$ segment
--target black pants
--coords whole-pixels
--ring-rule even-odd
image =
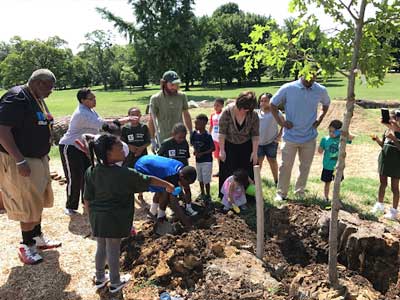
[[[90,161],[84,152],[78,150],[75,146],[71,145],[61,145],[60,143],[59,148],[60,154],[64,171],[67,182],[66,193],[67,191],[67,197],[66,208],[69,209],[77,210],[79,205],[79,198],[81,197],[83,203],[84,179],[84,175],[86,170],[90,165]]]
[[[220,161],[219,170],[219,197],[222,199],[223,196],[221,192],[222,185],[229,176],[233,175],[233,172],[239,169],[243,169],[247,171],[250,178],[254,179],[253,163],[250,160],[251,155],[252,151],[252,141],[250,140],[242,144],[233,144],[225,140],[225,149],[226,157],[225,162]]]

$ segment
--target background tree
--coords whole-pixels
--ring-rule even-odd
[[[109,89],[108,88],[108,84],[110,79],[111,68],[114,58],[114,54],[111,48],[112,46],[112,35],[110,32],[106,32],[102,30],[96,30],[85,35],[86,42],[81,45],[84,49],[80,56],[86,59],[90,62],[90,66],[99,76],[99,78],[103,85],[105,90]]]
[[[48,68],[53,71],[57,78],[57,88],[66,88],[68,85],[68,77],[71,72],[71,63],[73,55],[71,50],[67,46],[67,42],[58,37],[50,37],[48,40],[44,41],[38,39],[29,41],[30,40],[23,40],[19,37],[15,37],[10,40],[8,48],[9,53],[0,64],[0,70],[2,81],[2,85],[5,87],[9,87],[13,85],[25,83],[27,79],[35,69],[42,68]]]

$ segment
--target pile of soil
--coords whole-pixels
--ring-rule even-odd
[[[293,293],[293,286],[297,286],[301,289],[312,290],[312,286],[322,287],[321,291],[327,295],[331,292],[326,281],[327,271],[328,244],[320,229],[319,219],[323,212],[319,207],[290,204],[281,208],[270,208],[266,210],[266,230],[265,253],[263,260],[258,262],[254,257],[256,236],[254,228],[247,223],[249,216],[254,215],[254,211],[239,216],[232,213],[226,214],[210,210],[204,210],[197,219],[193,230],[184,233],[179,227],[175,235],[157,236],[154,232],[154,226],[151,222],[144,223],[138,234],[123,242],[121,264],[124,269],[130,271],[134,278],[134,285],[141,286],[151,283],[156,285],[160,291],[166,290],[185,299],[213,299],[217,300],[238,299],[269,299],[273,300],[298,299],[299,294]],[[369,281],[355,272],[349,271],[340,265],[340,277],[343,282],[351,282],[350,295],[339,299],[351,299],[357,291],[368,291],[367,296],[355,299],[376,299],[399,300],[400,288],[394,284],[384,296],[374,289]],[[237,264],[238,273],[243,269],[253,270],[248,275],[236,277],[229,268],[229,260]],[[298,282],[306,282],[310,286],[301,286]],[[299,276],[308,277],[299,281]],[[241,258],[240,264],[234,260]]]

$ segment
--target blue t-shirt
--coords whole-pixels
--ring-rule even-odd
[[[202,134],[196,131],[194,131],[191,136],[190,138],[190,142],[192,146],[193,146],[196,152],[204,152],[214,148],[214,143],[211,135],[207,132],[202,133]],[[212,162],[212,152],[211,152],[198,157],[196,155],[196,162],[199,163],[208,162]]]
[[[271,103],[276,106],[283,104],[287,121],[293,122],[293,128],[290,129],[284,128],[282,138],[290,142],[297,143],[305,143],[317,137],[317,129],[312,126],[317,119],[317,112],[318,104],[320,103],[324,106],[330,106],[330,100],[326,88],[318,83],[314,82],[310,88],[306,88],[303,84],[300,77],[299,80],[285,84],[284,84],[272,98]]]
[[[138,159],[134,167],[137,171],[145,175],[154,176],[167,181],[177,186],[179,177],[179,172],[182,168],[184,166],[183,163],[177,160],[155,155],[145,155]],[[166,189],[160,187],[150,186],[149,190],[152,192],[161,192]]]

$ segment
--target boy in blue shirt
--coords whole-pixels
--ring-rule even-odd
[[[212,174],[212,153],[215,149],[214,143],[212,138],[210,134],[206,131],[206,126],[208,122],[208,118],[205,114],[201,114],[196,117],[195,122],[195,130],[192,134],[190,138],[190,142],[194,149],[194,153],[196,161],[196,167],[198,179],[200,185],[201,195],[200,194],[201,199],[208,203],[211,199],[210,192],[210,185]]]
[[[177,160],[155,155],[145,155],[138,159],[134,168],[142,174],[147,175],[154,176],[155,173],[157,177],[171,183],[176,187],[180,186],[185,192],[186,208],[186,212],[191,216],[198,214],[191,208],[190,197],[186,197],[187,190],[190,190],[190,185],[196,180],[197,174],[195,168],[190,166],[186,166],[181,162]],[[148,191],[155,192],[152,205],[151,204],[150,213],[153,218],[157,217],[158,221],[162,222],[166,220],[165,210],[170,200],[172,195],[168,193],[162,188],[151,186]],[[190,210],[194,211],[192,214]]]
[[[334,170],[336,166],[338,160],[339,150],[340,138],[342,123],[340,120],[333,120],[329,125],[329,135],[322,138],[319,146],[318,151],[321,155],[323,152],[323,168],[321,176],[321,181],[325,182],[324,189],[324,199],[329,202],[329,196],[330,184],[334,178]],[[353,136],[349,134],[347,143],[351,143]]]

